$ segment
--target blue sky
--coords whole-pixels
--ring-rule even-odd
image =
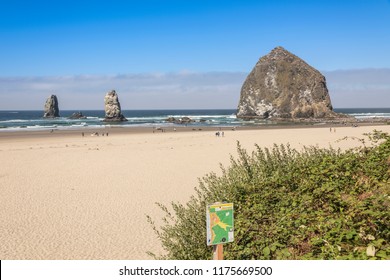
[[[99,0],[36,1],[1,0],[0,5],[0,78],[24,77],[107,76],[146,74],[151,75],[173,73],[210,73],[214,72],[249,73],[259,58],[275,47],[281,45],[321,71],[326,71],[383,68],[390,68],[390,0],[384,0],[301,0],[259,1],[247,0],[196,0],[168,1],[150,0],[139,1]],[[120,95],[120,89],[113,83],[99,88],[104,92],[115,87]],[[3,86],[0,81],[0,94],[17,90]],[[59,87],[49,87],[41,92],[49,94]],[[11,106],[0,105],[0,109]],[[183,107],[192,107],[188,103]]]

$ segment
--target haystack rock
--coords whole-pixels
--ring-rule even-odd
[[[54,118],[59,117],[59,110],[58,101],[56,95],[51,95],[46,101],[44,108],[44,118]]]
[[[298,57],[281,47],[277,47],[268,54],[260,58],[256,65],[247,77],[242,87],[237,112],[237,117],[246,118],[280,118],[284,119],[315,118],[319,119],[336,118],[340,116],[334,112],[332,106],[326,83],[325,77],[317,70]]]
[[[121,112],[121,108],[118,97],[118,96],[114,89],[105,95],[105,117],[104,121],[107,122],[114,122],[127,121],[127,119],[123,116]]]

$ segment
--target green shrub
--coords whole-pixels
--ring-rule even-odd
[[[210,259],[212,248],[206,245],[206,228],[205,213],[206,205],[218,201],[234,202],[235,220],[235,241],[224,246],[225,259],[390,259],[390,221],[389,217],[390,193],[390,135],[375,131],[369,137],[373,145],[345,151],[312,147],[299,151],[293,149],[288,145],[276,145],[271,149],[257,147],[250,156],[238,143],[238,159],[231,158],[231,165],[227,168],[222,167],[222,176],[212,173],[201,179],[194,195],[185,205],[173,202],[170,207],[158,204],[165,214],[162,226],[156,226],[151,217],[147,217],[167,254],[153,257],[164,259]]]

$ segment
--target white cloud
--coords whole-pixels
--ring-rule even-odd
[[[233,108],[238,101],[241,84],[246,77],[246,73],[200,73],[183,72],[179,73],[159,73],[106,76],[39,77],[33,78],[0,78],[0,96],[3,100],[0,104],[0,109],[42,109],[48,95],[57,94],[61,109],[104,109],[104,96],[107,91],[115,89],[119,96],[121,104],[124,109],[159,109],[182,108]]]
[[[328,88],[330,93],[333,106],[337,108],[350,107],[360,108],[369,107],[390,107],[390,69],[361,69],[357,70],[343,70],[327,72],[322,73],[326,76]]]
[[[153,73],[107,76],[90,76],[86,75],[53,77],[26,77],[0,78],[0,110],[16,109],[21,110],[42,110],[47,97],[52,94],[56,94],[59,100],[61,110],[67,110],[104,109],[104,94],[113,88],[117,91],[123,109],[188,109],[195,108],[199,109],[216,108],[236,108],[239,98],[241,87],[248,73],[236,72],[220,72],[198,73],[184,71],[177,73]],[[324,72],[333,104],[335,108],[346,107],[390,107],[390,69],[365,69],[361,70],[352,70]]]

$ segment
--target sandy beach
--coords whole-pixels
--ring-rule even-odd
[[[210,128],[196,131],[178,128],[175,132],[171,127],[164,133],[146,128],[134,130],[111,129],[108,136],[91,136],[91,131],[85,132],[85,136],[81,137],[81,131],[62,132],[0,133],[0,155],[1,159],[0,178],[0,259],[151,259],[145,251],[161,252],[161,247],[145,216],[150,215],[158,222],[163,214],[154,202],[168,204],[172,201],[186,202],[193,193],[199,178],[212,171],[219,172],[219,164],[228,165],[230,156],[236,156],[236,145],[238,140],[247,150],[253,150],[255,142],[262,147],[269,147],[276,143],[289,143],[297,149],[310,145],[339,147],[345,149],[360,144],[355,140],[336,142],[345,136],[358,137],[375,129],[390,133],[390,125],[382,126],[337,127],[335,132],[326,127],[313,127],[262,129],[224,129],[224,137],[215,137],[216,128]]]

